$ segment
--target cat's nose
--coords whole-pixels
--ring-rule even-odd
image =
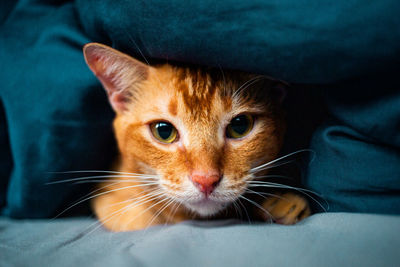
[[[191,176],[191,179],[195,186],[203,193],[207,196],[213,192],[215,188],[219,183],[222,177],[218,172],[210,172],[206,173],[197,171],[194,171]]]

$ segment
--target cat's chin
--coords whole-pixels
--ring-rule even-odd
[[[185,206],[199,215],[203,217],[209,217],[215,215],[221,211],[221,210],[225,209],[227,205],[226,203],[218,202],[211,200],[203,200],[196,202],[186,203]]]

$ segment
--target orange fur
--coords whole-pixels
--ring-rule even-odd
[[[264,82],[255,82],[239,94],[238,90],[247,82],[257,76],[228,70],[223,73],[219,70],[166,64],[155,66],[147,66],[117,51],[100,44],[88,44],[84,49],[86,61],[106,89],[116,113],[114,128],[120,154],[118,171],[156,176],[156,184],[145,186],[146,180],[133,181],[128,177],[119,177],[117,182],[105,182],[102,186],[104,192],[111,191],[93,199],[93,207],[100,221],[109,229],[116,231],[123,231],[141,229],[154,224],[175,223],[187,219],[214,216],[239,197],[246,189],[246,182],[254,177],[248,171],[253,167],[276,158],[282,145],[285,126],[279,102],[268,96],[275,82],[268,81],[266,89]],[[243,113],[255,115],[254,129],[248,135],[240,139],[230,139],[225,136],[225,128],[232,118]],[[198,171],[206,173],[211,171],[222,175],[221,181],[203,205],[201,194],[190,179],[192,173]],[[178,130],[179,140],[170,144],[164,144],[156,140],[149,129],[149,125],[156,121],[168,121]],[[161,192],[166,201],[157,203],[162,197],[153,199],[141,204],[134,204],[135,200],[146,200],[148,192]]]

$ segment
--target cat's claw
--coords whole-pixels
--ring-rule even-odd
[[[276,194],[276,196],[270,197],[263,202],[262,207],[266,210],[261,212],[261,217],[266,221],[271,221],[280,224],[289,225],[294,224],[311,215],[311,211],[308,203],[305,198],[295,193],[291,192],[281,194]],[[267,211],[268,213],[264,212]]]

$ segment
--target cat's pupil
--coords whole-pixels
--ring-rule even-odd
[[[164,122],[160,122],[155,125],[157,126],[155,126],[159,136],[163,139],[168,139],[171,135],[173,131],[173,126],[171,124]]]
[[[249,125],[249,121],[246,115],[242,115],[235,117],[231,122],[231,128],[237,133],[242,135],[243,134],[248,130]]]
[[[229,138],[237,139],[245,136],[249,133],[253,126],[254,120],[253,116],[252,116],[248,114],[242,114],[232,119],[228,126],[227,127],[226,132],[226,136]]]

